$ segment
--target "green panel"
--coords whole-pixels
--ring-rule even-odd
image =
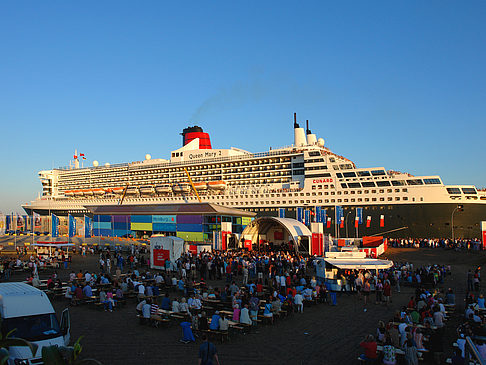
[[[152,223],[131,223],[131,230],[140,231],[152,231]]]
[[[184,239],[186,241],[190,241],[203,242],[204,238],[204,236],[203,232],[177,232],[177,237]]]

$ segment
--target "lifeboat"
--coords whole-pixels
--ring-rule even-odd
[[[193,184],[195,185],[194,186],[197,191],[202,191],[207,190],[208,187],[207,186],[206,182],[197,182]]]
[[[227,186],[227,184],[225,181],[219,180],[221,181],[212,181],[208,182],[208,188],[214,190],[225,190]]]
[[[190,183],[176,183],[172,185],[172,190],[173,188],[174,193],[189,193],[191,189],[191,186],[188,184]]]
[[[121,195],[123,193],[124,189],[123,187],[115,187],[117,188],[113,188],[112,191],[114,194]]]
[[[126,195],[129,196],[131,196],[139,194],[139,189],[136,187],[128,187],[126,191]]]
[[[65,191],[64,194],[66,197],[72,197],[74,196],[74,192],[72,191]]]
[[[80,197],[84,196],[84,192],[81,190],[76,190],[74,191],[73,192],[75,197]]]
[[[88,197],[92,197],[94,195],[93,191],[89,189],[87,189],[83,190],[83,192],[84,196]]]
[[[161,185],[157,185],[155,188],[155,190],[157,194],[167,194],[171,192],[172,190],[170,185],[168,184],[165,184]]]
[[[151,186],[143,186],[145,187],[140,187],[140,194],[143,195],[147,195],[151,196],[155,195],[155,189]]]
[[[95,196],[100,197],[100,196],[104,196],[105,192],[105,190],[100,188],[96,189],[93,189],[92,191]]]

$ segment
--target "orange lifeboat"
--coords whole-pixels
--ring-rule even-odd
[[[84,194],[83,190],[76,190],[74,191],[73,192],[74,196],[77,197],[82,197]]]
[[[66,197],[72,197],[74,196],[74,192],[72,191],[65,191],[64,194]]]
[[[116,195],[121,195],[123,193],[124,189],[123,187],[117,187],[112,189],[113,193],[118,194]]]
[[[208,186],[207,186],[206,182],[196,182],[193,184],[196,190],[198,191],[202,191],[207,190]]]
[[[104,195],[105,194],[105,190],[100,188],[96,188],[98,189],[93,189],[92,191],[95,196],[99,197]]]
[[[209,189],[216,190],[225,190],[227,186],[227,184],[225,181],[219,180],[221,181],[211,181],[207,184]]]
[[[87,189],[83,190],[83,192],[84,196],[88,197],[92,197],[94,195],[93,191],[89,189]]]

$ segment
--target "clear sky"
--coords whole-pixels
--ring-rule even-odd
[[[23,212],[19,205],[35,198],[41,189],[37,174],[38,170],[67,165],[75,148],[86,155],[90,164],[94,160],[113,163],[140,160],[148,152],[155,158],[168,158],[170,151],[181,146],[181,129],[197,123],[210,133],[213,147],[222,148],[233,146],[256,152],[291,144],[293,140],[292,112],[297,112],[300,120],[310,119],[312,131],[324,139],[331,150],[352,159],[359,167],[379,167],[417,174],[439,174],[447,184],[473,184],[486,187],[484,139],[486,128],[486,1],[480,1],[197,1],[173,2],[153,1],[5,1],[0,2],[0,213]]]

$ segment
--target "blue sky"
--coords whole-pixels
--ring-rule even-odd
[[[414,174],[439,174],[447,184],[472,184],[486,188],[485,151],[483,147],[486,121],[486,1],[330,2],[261,1],[227,2],[96,1],[71,2],[1,1],[0,6],[0,111],[1,143],[0,213],[21,212],[20,204],[36,197],[41,187],[37,177],[38,170],[67,165],[75,148],[86,154],[88,160],[113,163],[140,160],[148,152],[154,157],[167,158],[171,150],[180,146],[182,128],[196,123],[210,133],[214,148],[234,146],[257,152],[292,143],[292,113],[297,112],[300,120],[310,119],[312,129],[335,152],[351,159],[360,167],[380,166]]]

